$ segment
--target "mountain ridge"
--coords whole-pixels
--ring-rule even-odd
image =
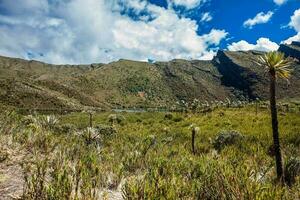
[[[22,108],[71,108],[94,107],[102,108],[125,107],[164,107],[173,105],[180,100],[191,101],[198,99],[202,101],[224,100],[228,98],[234,100],[268,99],[268,77],[264,74],[264,70],[252,61],[264,52],[254,51],[241,51],[235,52],[220,50],[212,61],[174,59],[167,62],[158,62],[152,63],[122,59],[107,64],[99,63],[94,63],[86,65],[54,65],[32,60],[28,61],[18,58],[0,57],[0,103],[6,105]],[[298,62],[293,62],[294,72],[289,85],[283,80],[278,80],[278,98],[291,98],[300,97],[300,66]],[[287,55],[298,58],[298,42],[290,45],[281,45],[279,49]]]

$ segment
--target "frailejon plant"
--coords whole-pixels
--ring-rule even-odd
[[[126,118],[126,122],[121,126],[117,125],[118,134],[114,134],[111,128],[106,129],[95,127],[97,137],[90,137],[89,133],[82,135],[88,123],[87,113],[74,113],[61,116],[59,126],[66,124],[73,124],[74,130],[70,129],[68,134],[60,134],[56,128],[51,130],[41,126],[38,122],[39,115],[29,120],[12,120],[4,123],[3,130],[7,130],[4,134],[0,134],[0,145],[9,151],[9,160],[14,160],[14,148],[21,148],[20,155],[24,153],[25,158],[20,157],[20,162],[27,163],[29,168],[25,184],[27,199],[32,199],[37,196],[41,199],[70,199],[75,200],[75,190],[77,200],[88,199],[105,199],[101,196],[106,189],[113,190],[123,188],[124,199],[298,199],[300,192],[300,176],[293,176],[299,173],[299,162],[287,162],[287,175],[292,183],[289,187],[274,184],[274,161],[266,153],[266,147],[270,142],[268,136],[264,134],[269,128],[268,118],[269,113],[263,109],[256,117],[255,112],[255,104],[240,108],[224,108],[220,107],[213,111],[210,116],[191,113],[187,114],[173,113],[174,117],[180,117],[184,119],[175,123],[171,120],[165,120],[165,113],[122,113]],[[296,113],[289,112],[278,116],[282,124],[282,150],[287,158],[300,154],[299,145],[300,116]],[[195,152],[202,152],[194,157],[191,145],[192,130],[186,128],[191,124],[201,124],[201,132],[204,137],[199,140],[195,137]],[[237,140],[236,134],[217,134],[225,128],[236,130],[244,135],[242,140]],[[107,123],[107,116],[111,113],[100,113],[94,116],[95,123],[103,124]],[[215,138],[216,148],[220,147],[221,151],[215,152],[211,142]],[[12,140],[10,149],[7,143],[9,136]],[[90,145],[86,145],[89,138],[93,138]],[[142,119],[142,123],[136,123],[137,118]],[[94,145],[98,138],[101,145]],[[3,119],[0,112],[0,124]]]
[[[265,54],[264,56],[260,56],[257,62],[256,63],[260,66],[264,67],[268,74],[269,74],[270,80],[270,103],[272,123],[273,138],[275,158],[276,164],[277,178],[282,181],[283,176],[283,172],[281,152],[279,138],[278,123],[276,103],[276,84],[277,78],[282,78],[287,79],[290,77],[292,70],[290,67],[292,62],[288,59],[286,59],[284,54],[279,52],[273,51],[275,52],[270,52]]]
[[[192,131],[191,140],[192,151],[194,155],[196,154],[195,143],[195,137],[196,135],[199,131],[200,130],[198,126],[197,128],[196,126],[192,124],[190,127]]]

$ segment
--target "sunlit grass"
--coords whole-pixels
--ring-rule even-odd
[[[116,190],[120,183],[124,198],[131,199],[158,199],[162,198],[173,199],[290,199],[299,198],[299,180],[292,187],[280,186],[275,183],[274,158],[268,155],[269,148],[272,143],[269,111],[261,108],[256,115],[254,106],[247,106],[243,108],[219,108],[210,113],[203,114],[181,113],[171,113],[172,117],[166,117],[166,113],[117,113],[125,118],[113,125],[117,132],[110,135],[102,135],[93,141],[87,142],[86,138],[88,137],[86,129],[89,125],[89,113],[74,113],[60,116],[56,116],[59,122],[54,126],[46,126],[38,121],[44,119],[40,116],[34,116],[35,121],[24,123],[23,116],[14,115],[14,119],[1,126],[8,126],[12,123],[21,128],[13,128],[6,134],[0,137],[7,137],[7,134],[13,134],[15,143],[20,143],[27,152],[31,167],[27,174],[37,174],[36,168],[45,162],[45,173],[53,178],[45,181],[45,188],[38,190],[44,195],[45,199],[60,196],[71,196],[71,199],[82,198],[85,194],[91,199],[99,198],[99,191],[106,189]],[[289,113],[279,112],[279,129],[281,138],[284,162],[293,157],[300,157],[300,118],[299,113]],[[243,136],[241,140],[225,147],[219,152],[214,149],[213,142],[220,132],[231,130],[237,131]],[[110,126],[109,117],[111,113],[97,113],[93,115],[93,127]],[[36,180],[28,179],[24,196],[30,199],[37,186],[33,184]],[[195,146],[196,152],[193,156],[191,145],[191,124],[200,128],[196,135]],[[74,129],[61,129],[67,124],[71,124]]]

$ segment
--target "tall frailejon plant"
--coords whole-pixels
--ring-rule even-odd
[[[264,67],[270,78],[270,104],[272,123],[273,139],[273,143],[275,156],[277,176],[279,180],[282,180],[283,176],[283,172],[281,152],[279,139],[278,122],[277,116],[276,99],[276,82],[277,78],[281,78],[288,79],[290,76],[292,71],[291,67],[291,63],[290,59],[285,58],[284,54],[279,52],[274,51],[272,52],[267,53],[263,56],[260,56],[257,62],[256,60],[256,63],[260,66]]]

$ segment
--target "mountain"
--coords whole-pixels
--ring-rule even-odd
[[[279,51],[284,52],[286,56],[288,56],[296,58],[299,60],[300,60],[300,42],[293,41],[290,45],[286,44],[281,44],[279,48]]]
[[[253,99],[257,98],[266,99],[268,95],[268,78],[263,69],[252,62],[263,52],[253,51],[242,52],[219,51],[212,61],[189,60],[182,60],[178,59],[167,62],[141,62],[126,60],[121,60],[107,64],[73,65],[53,65],[35,61],[28,61],[16,58],[0,57],[0,104],[8,105],[23,108],[51,109],[56,108],[81,108],[85,106],[104,108],[110,108],[123,106],[130,107],[146,107],[169,106],[180,100],[191,101],[196,98],[201,101],[222,100],[228,98],[233,100],[242,99]],[[300,97],[300,64],[295,61],[293,75],[289,84],[281,79],[278,84],[278,98],[289,98]],[[297,42],[290,45],[281,45],[279,50],[290,56],[298,57],[300,50]]]

